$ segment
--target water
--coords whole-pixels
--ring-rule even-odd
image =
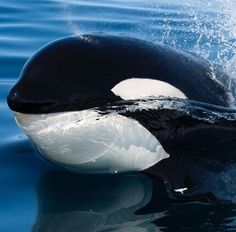
[[[187,0],[182,1],[172,0],[167,1],[137,0],[124,1],[120,0],[82,0],[54,1],[44,0],[40,1],[26,0],[2,0],[0,6],[0,147],[0,231],[92,231],[168,231],[212,231],[235,230],[236,216],[234,207],[205,205],[197,203],[179,204],[173,204],[168,199],[161,183],[141,174],[128,174],[114,177],[106,176],[99,176],[95,177],[66,173],[42,159],[34,149],[27,138],[17,128],[12,115],[6,104],[6,96],[9,89],[16,81],[23,66],[27,59],[46,43],[58,38],[75,34],[91,33],[122,34],[166,44],[180,49],[199,54],[213,62],[220,64],[231,74],[230,86],[235,81],[235,75],[236,27],[235,23],[236,15],[236,2],[232,0],[199,1]],[[235,195],[234,171],[233,166],[230,178],[225,171],[220,173],[221,180],[229,179],[230,185],[222,188],[228,188],[233,200]],[[211,181],[217,179],[213,172]],[[230,89],[235,97],[235,89]]]

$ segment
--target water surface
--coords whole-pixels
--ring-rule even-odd
[[[236,42],[235,9],[236,3],[232,0],[199,1],[187,0],[183,1],[171,0],[167,1],[131,0],[127,1],[119,0],[80,0],[54,1],[44,0],[40,1],[28,0],[2,0],[0,6],[0,143],[0,231],[6,232],[23,231],[158,231],[212,231],[235,230],[235,210],[231,207],[204,205],[198,203],[180,204],[174,204],[169,201],[162,184],[142,174],[127,174],[115,177],[107,176],[98,176],[94,177],[69,173],[57,168],[41,158],[26,137],[20,132],[6,103],[7,92],[16,81],[25,62],[32,55],[43,45],[55,39],[73,34],[96,33],[126,35],[166,44],[182,50],[196,53],[212,61],[221,65],[231,73],[232,82],[235,77],[235,52]]]

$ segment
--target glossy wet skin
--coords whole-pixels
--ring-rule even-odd
[[[190,99],[226,106],[229,104],[229,99],[226,89],[217,82],[211,79],[210,72],[211,65],[207,62],[197,58],[188,54],[181,53],[173,49],[141,40],[124,37],[108,36],[88,36],[79,37],[70,37],[58,40],[47,45],[38,51],[26,64],[23,69],[18,82],[11,90],[8,96],[8,104],[13,111],[24,113],[46,113],[81,110],[111,104],[122,99],[111,92],[111,89],[122,80],[135,77],[140,78],[147,78],[160,80],[168,83],[180,90]]]

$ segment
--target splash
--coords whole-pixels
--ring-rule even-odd
[[[176,27],[172,26],[169,22],[162,24],[165,29],[162,35],[162,40],[168,44],[171,39],[173,45],[175,43],[177,48],[197,53],[207,59],[226,67],[235,54],[236,48],[236,13],[232,10],[236,8],[236,2],[221,0],[209,1],[207,2],[203,0],[194,1],[190,0],[186,0],[181,2],[176,9],[185,14],[180,23],[183,32],[183,36],[175,36],[178,32]]]
[[[187,0],[185,4],[186,11],[189,11],[189,15],[194,18],[194,23],[191,29],[192,32],[197,35],[198,39],[191,50],[199,54],[209,60],[222,66],[230,77],[230,79],[227,86],[234,98],[235,103],[236,91],[236,10],[236,2],[231,0],[218,0],[206,2],[202,0],[196,1],[194,6],[192,6],[191,1]]]
[[[235,55],[236,45],[236,13],[234,10],[236,7],[236,2],[231,0],[217,0],[211,1],[199,0],[195,1],[191,0],[185,0],[180,3],[175,0],[171,0],[167,3],[164,1],[145,0],[144,2],[137,1],[135,4],[131,1],[124,3],[124,1],[111,1],[108,3],[105,1],[97,2],[91,1],[58,1],[60,5],[69,30],[74,34],[78,34],[96,32],[116,33],[125,34],[149,40],[161,42],[175,47],[181,49],[195,52],[214,62],[225,65]]]
[[[74,11],[75,7],[75,3],[74,5],[73,1],[69,2],[63,1],[64,2],[59,2],[59,9],[60,9],[62,14],[66,20],[65,21],[68,28],[73,34],[78,35],[82,34],[82,32],[79,26],[76,22],[75,20],[76,18],[76,12]]]

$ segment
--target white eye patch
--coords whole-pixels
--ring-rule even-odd
[[[158,97],[162,96],[167,97],[175,97],[183,99],[187,99],[187,98],[183,92],[168,83],[162,81],[151,79],[135,78],[131,78],[123,81],[114,86],[111,90],[115,95],[120,97],[125,100],[132,100],[150,97]]]

